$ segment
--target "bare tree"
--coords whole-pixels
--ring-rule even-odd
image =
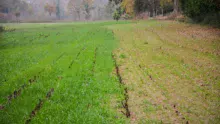
[[[68,4],[68,9],[69,13],[73,14],[72,15],[76,14],[79,21],[80,19],[80,14],[83,7],[82,4],[83,3],[79,0],[70,0]]]
[[[90,18],[91,14],[91,9],[92,11],[95,7],[93,5],[93,0],[83,0],[82,5],[83,3],[83,12],[85,15],[85,19],[88,20]]]

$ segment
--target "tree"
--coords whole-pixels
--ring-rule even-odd
[[[112,16],[115,11],[117,7],[117,6],[113,0],[112,2],[108,2],[108,3],[105,8],[106,13],[108,18],[112,18]]]
[[[135,0],[134,7],[135,13],[137,14],[143,12],[147,10],[150,11],[150,6],[149,8],[150,2],[149,0]]]
[[[179,11],[179,0],[174,0],[174,13],[178,13]]]
[[[159,0],[135,0],[134,9],[135,9],[135,13],[138,14],[142,12],[148,11],[148,13],[149,11],[151,16],[155,16],[157,15],[159,10],[160,4]]]
[[[115,4],[119,4],[124,0],[109,0],[109,2],[114,2]]]
[[[33,9],[32,5],[28,4],[28,11],[29,15],[32,15],[33,13]]]
[[[23,0],[0,0],[0,8],[4,9],[2,10],[7,10],[7,12],[5,11],[7,13],[11,12],[16,13],[14,12],[20,11],[21,14],[22,11],[26,11],[28,9],[28,5],[27,2],[26,2]]]
[[[60,0],[57,0],[56,3],[56,15],[59,20],[60,18]]]
[[[120,13],[116,10],[113,15],[113,19],[118,21],[120,18]]]
[[[171,4],[172,0],[160,0],[160,4],[162,15],[164,15],[164,9]]]
[[[130,16],[134,15],[134,0],[123,0],[121,5],[123,5],[121,6],[125,9],[125,13],[130,15]]]
[[[15,17],[16,15],[17,22],[19,22],[20,14],[20,12],[18,11],[16,12],[15,13]]]
[[[84,13],[85,15],[86,20],[88,20],[90,17],[91,16],[90,13],[91,10],[95,8],[92,6],[93,2],[93,0],[83,0]]]
[[[203,20],[207,17],[211,17],[206,19],[207,21],[211,21],[216,20],[216,24],[217,22],[219,25],[220,15],[219,11],[220,9],[220,2],[218,2],[215,0],[181,0],[181,7],[184,14],[189,17],[198,22],[204,21]]]
[[[51,17],[52,13],[55,13],[56,12],[56,8],[55,5],[50,4],[46,3],[46,5],[44,7],[45,12],[48,12]]]
[[[73,14],[72,15],[76,14],[79,21],[80,19],[80,15],[82,8],[82,2],[79,0],[70,0],[68,4],[68,9],[69,13]]]

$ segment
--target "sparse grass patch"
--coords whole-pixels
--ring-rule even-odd
[[[113,30],[116,37],[120,42],[120,46],[117,51],[117,55],[124,53],[129,57],[123,61],[119,59],[120,63],[121,73],[127,87],[136,86],[132,88],[128,88],[128,92],[130,96],[128,103],[130,107],[131,113],[135,113],[135,121],[131,120],[132,123],[147,123],[149,122],[144,120],[156,120],[151,123],[194,123],[217,122],[218,114],[220,111],[218,110],[219,96],[218,92],[220,87],[218,85],[220,73],[219,59],[220,30],[212,28],[204,27],[197,25],[187,24],[171,21],[158,21],[152,20],[148,21],[141,21],[135,24],[123,25],[113,25],[108,27]],[[147,100],[148,108],[143,104]],[[129,67],[129,71],[125,70]],[[142,119],[146,117],[149,119]]]
[[[121,54],[120,57],[122,59],[126,58],[126,55],[125,54]]]

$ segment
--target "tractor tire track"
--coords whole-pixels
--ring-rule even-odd
[[[96,46],[94,53],[94,57],[92,69],[92,73],[94,74],[96,61],[97,56],[97,52],[98,48]]]
[[[39,99],[39,103],[35,106],[34,110],[32,110],[32,111],[29,116],[29,118],[24,122],[27,124],[29,124],[31,121],[36,115],[40,110],[45,102],[51,97],[53,92],[54,92],[54,88],[51,88],[47,93],[46,97],[42,99]]]
[[[27,88],[34,83],[38,81],[37,80],[41,74],[42,73],[45,71],[45,68],[44,68],[40,71],[34,76],[28,80],[28,83],[24,83],[21,87],[14,91],[12,91],[14,92],[6,97],[7,99],[7,100],[6,104],[2,105],[0,105],[0,110],[3,110],[7,104],[10,104],[12,100],[18,98],[16,97],[20,96],[22,91],[26,89],[24,88]],[[54,60],[51,65],[52,65],[52,66],[56,64],[56,62],[62,58],[65,54],[65,52],[64,52]]]
[[[75,58],[75,59],[72,60],[69,66],[70,69],[75,61],[76,60],[77,60],[82,51],[83,51],[87,48],[86,47],[85,45],[77,54]]]

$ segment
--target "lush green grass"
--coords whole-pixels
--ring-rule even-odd
[[[1,69],[0,104],[5,106],[4,110],[0,110],[0,123],[23,123],[28,120],[32,111],[39,102],[39,99],[44,99],[48,91],[54,87],[54,91],[50,99],[45,100],[41,108],[32,119],[31,123],[121,123],[127,120],[123,117],[118,117],[117,111],[112,107],[110,101],[113,97],[120,101],[123,97],[123,89],[121,89],[116,76],[111,73],[114,71],[114,64],[111,55],[112,51],[116,46],[116,41],[111,30],[106,29],[104,26],[113,24],[115,22],[106,22],[102,23],[78,24],[32,24],[8,25],[17,29],[13,32],[5,32],[1,34],[0,49],[0,56],[1,60],[0,65]],[[9,102],[8,97],[10,94],[19,89],[22,89],[19,96]],[[29,83],[30,79],[35,81]],[[20,88],[25,84],[24,89]],[[123,24],[128,22],[119,22]]]

